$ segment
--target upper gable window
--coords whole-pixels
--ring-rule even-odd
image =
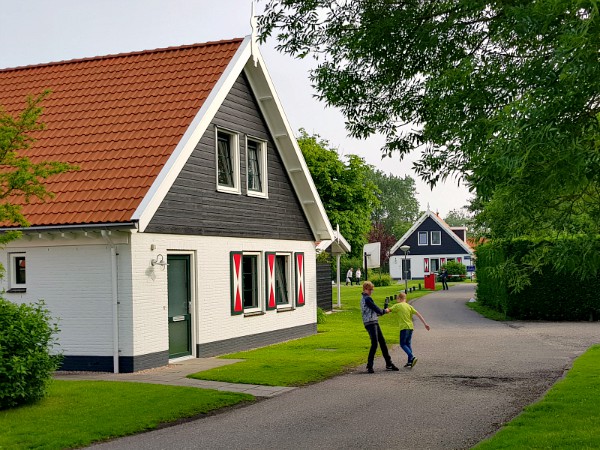
[[[232,133],[216,129],[216,147],[217,169],[217,190],[225,192],[240,193],[239,146],[239,138],[237,134]]]
[[[267,193],[267,178],[266,174],[267,160],[266,143],[253,139],[247,139],[247,192],[249,196],[255,196],[266,197]]]
[[[425,231],[419,231],[418,234],[418,245],[428,245],[428,233]]]
[[[441,231],[432,231],[431,234],[431,245],[441,245]]]

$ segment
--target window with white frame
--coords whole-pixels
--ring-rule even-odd
[[[247,190],[249,196],[256,196],[265,197],[267,194],[267,177],[266,175],[267,159],[266,143],[261,141],[249,138],[246,145],[247,151]]]
[[[236,193],[240,193],[239,146],[239,138],[237,134],[218,129],[217,128],[216,133],[216,147],[217,169],[217,188],[219,191]]]
[[[292,284],[291,281],[291,270],[290,255],[277,254],[275,258],[275,297],[277,306],[289,305],[291,297],[290,289]]]
[[[260,277],[259,274],[260,269],[259,260],[259,254],[243,254],[242,259],[242,289],[243,305],[244,311],[260,309],[259,284]]]
[[[26,265],[26,253],[9,253],[9,259],[10,283],[8,292],[18,292],[23,291],[27,288]]]
[[[418,234],[418,245],[428,245],[428,233],[425,231],[419,231]]]
[[[431,234],[431,245],[441,245],[441,231],[432,231]]]

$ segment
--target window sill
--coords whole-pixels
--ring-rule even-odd
[[[6,291],[8,293],[23,293],[27,292],[27,289],[25,288],[12,288]]]
[[[286,307],[282,307],[277,309],[277,311],[278,313],[283,312],[293,311],[294,309],[293,307],[287,306]]]
[[[248,190],[247,192],[247,196],[251,197],[268,199],[268,195],[266,192],[254,191]]]
[[[237,195],[241,194],[239,187],[232,187],[221,185],[217,185],[217,191],[219,192]]]
[[[263,315],[266,314],[262,311],[252,311],[248,312],[244,312],[244,317],[248,317],[255,316]]]

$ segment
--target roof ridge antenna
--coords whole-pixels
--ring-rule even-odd
[[[255,4],[254,0],[251,0],[251,17],[250,21],[251,29],[251,43],[250,47],[253,60],[254,66],[257,67],[258,59],[258,48],[257,21],[255,13]]]

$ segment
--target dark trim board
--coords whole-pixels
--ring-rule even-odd
[[[197,344],[197,357],[200,358],[210,357],[234,352],[252,349],[312,335],[317,333],[317,325],[315,323],[305,325],[246,336],[238,337],[226,340],[218,341],[202,344]]]
[[[332,300],[331,263],[317,263],[317,306],[326,311],[330,311],[333,309]]]
[[[114,372],[113,357],[108,356],[65,355],[59,371],[81,371],[104,372]],[[168,350],[151,354],[134,356],[123,356],[119,357],[119,373],[130,373],[157,367],[165,366],[169,363]]]

